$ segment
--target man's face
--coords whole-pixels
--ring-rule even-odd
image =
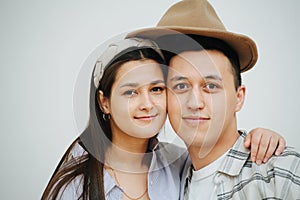
[[[223,139],[229,139],[225,136],[230,136],[236,129],[235,113],[241,109],[243,103],[245,90],[244,86],[239,87],[237,92],[234,85],[234,79],[231,64],[226,56],[221,52],[214,50],[203,51],[190,51],[184,52],[172,58],[170,62],[170,66],[167,83],[168,87],[168,112],[170,123],[175,131],[184,141],[189,148],[189,145],[211,148]]]

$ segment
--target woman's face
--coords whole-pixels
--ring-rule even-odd
[[[164,124],[166,117],[166,88],[162,71],[158,63],[149,59],[144,60],[129,61],[121,65],[116,75],[116,79],[112,87],[111,95],[110,99],[106,99],[102,104],[107,114],[108,112],[111,116],[112,139],[119,137],[150,138],[156,135]]]

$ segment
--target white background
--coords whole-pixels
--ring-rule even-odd
[[[1,102],[0,107],[1,149],[2,155],[0,175],[0,191],[2,199],[39,199],[51,175],[62,155],[74,138],[78,136],[83,125],[76,123],[73,108],[73,95],[75,86],[79,80],[78,75],[91,52],[99,45],[115,35],[138,28],[154,26],[168,7],[178,1],[172,0],[86,0],[46,0],[42,1],[34,0],[0,0],[0,72]],[[290,145],[299,147],[300,111],[299,79],[300,37],[299,21],[300,17],[300,0],[254,0],[250,1],[230,0],[223,1],[217,0],[210,0],[217,12],[228,29],[248,35],[257,42],[259,50],[259,59],[254,69],[244,74],[244,82],[247,86],[247,98],[244,108],[239,114],[239,128],[248,130],[255,127],[268,127],[282,134]],[[87,98],[84,93],[81,97],[83,104]]]

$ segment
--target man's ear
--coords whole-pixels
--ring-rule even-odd
[[[98,94],[99,95],[100,107],[100,108],[102,111],[103,112],[106,114],[109,114],[110,113],[109,100],[106,96],[105,98],[103,91],[100,90]]]
[[[243,106],[245,100],[246,88],[244,85],[241,85],[237,90],[236,97],[237,99],[235,112],[236,112],[240,111]]]

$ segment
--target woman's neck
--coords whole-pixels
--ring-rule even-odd
[[[147,162],[144,162],[145,154],[146,149],[138,145],[137,144],[136,148],[134,143],[130,143],[130,148],[126,148],[127,146],[122,145],[122,147],[117,145],[113,142],[111,146],[107,150],[105,156],[105,168],[110,175],[115,181],[116,184],[123,189],[124,194],[123,195],[123,199],[149,199],[148,192],[147,194],[148,188],[148,170],[149,168]]]
[[[121,136],[115,137],[113,135],[112,139],[112,143],[115,148],[113,149],[117,150],[118,153],[120,149],[127,152],[139,154],[143,154],[147,151],[149,140],[149,138],[136,138],[131,136],[119,137]],[[122,152],[123,151],[119,152],[122,153]]]
[[[130,139],[130,141],[126,140],[121,140],[123,141],[113,139],[111,147],[108,148],[105,155],[106,165],[112,168],[117,169],[121,171],[131,171],[144,173],[146,169],[147,172],[149,170],[145,161],[145,154],[147,150],[149,139],[141,139],[137,138],[135,139]]]

